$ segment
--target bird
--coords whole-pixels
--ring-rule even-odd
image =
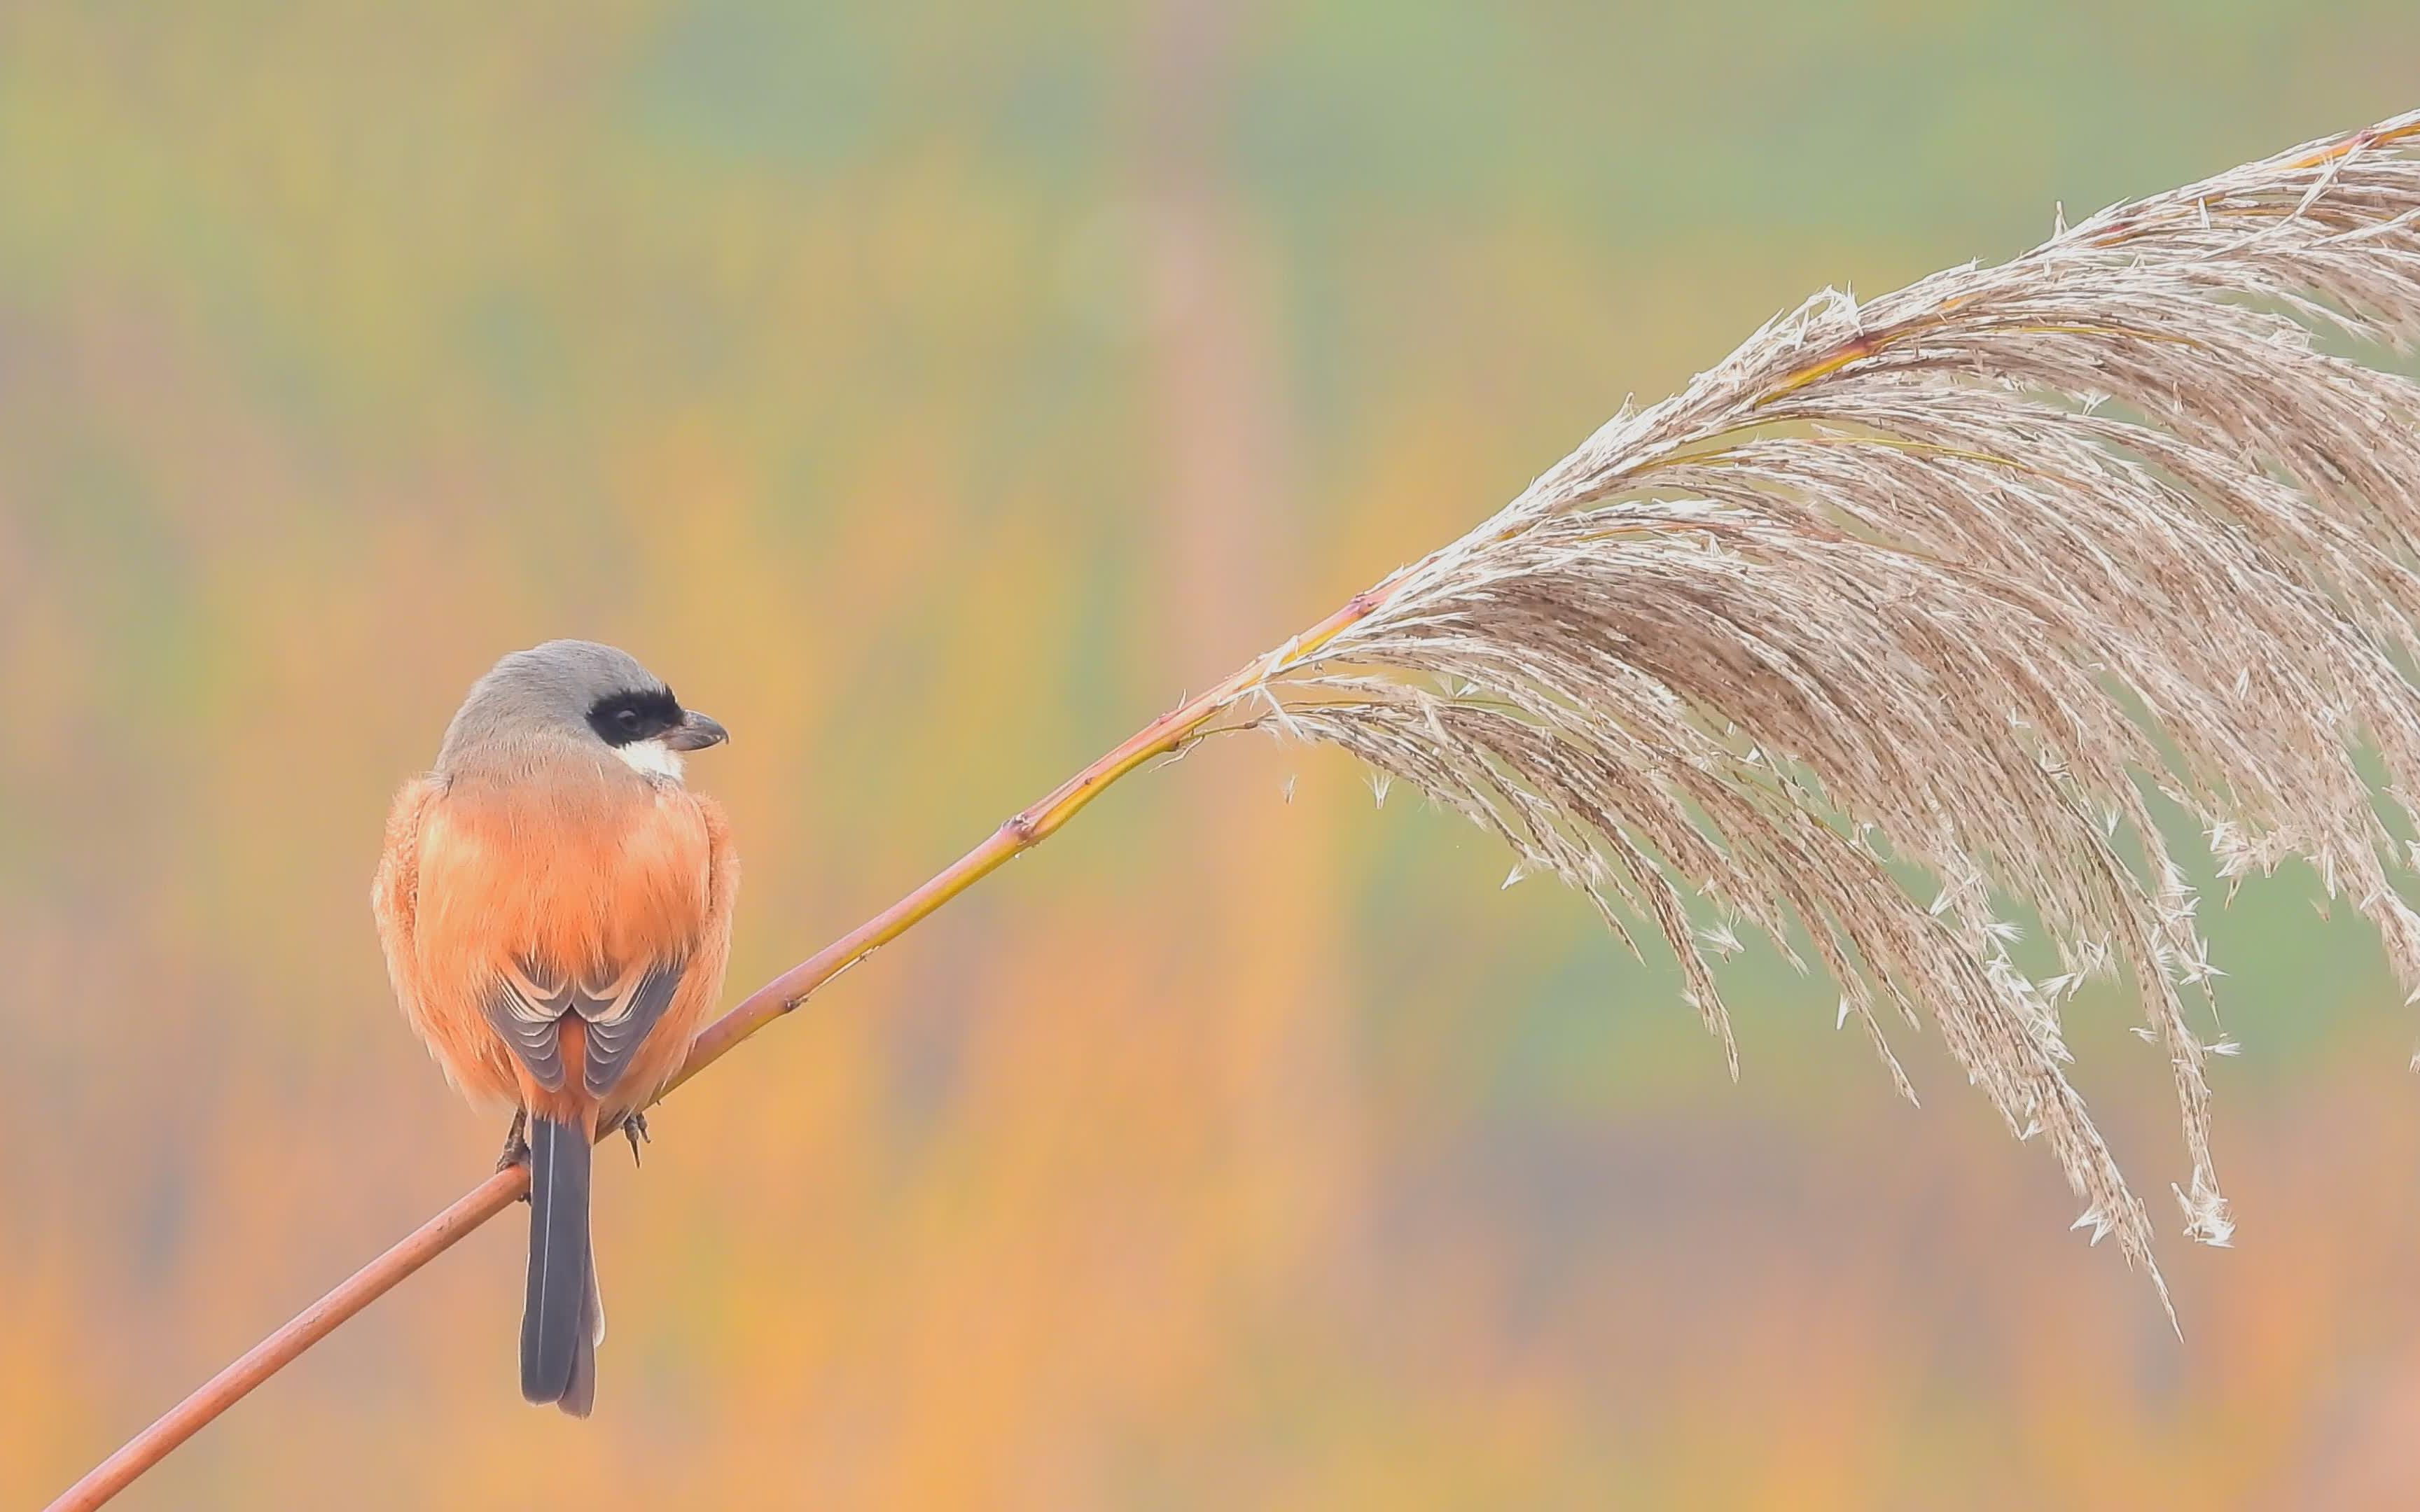
[[[728,739],[721,724],[679,703],[669,687],[627,653],[597,642],[563,639],[504,656],[473,686],[446,730],[432,770],[404,784],[392,806],[372,890],[373,915],[402,1013],[454,1086],[477,1106],[514,1113],[500,1168],[525,1159],[530,1166],[530,1243],[520,1341],[521,1394],[580,1418],[592,1412],[604,1319],[588,1228],[592,1145],[620,1126],[637,1155],[644,1109],[680,1068],[723,983],[738,872],[721,806],[684,785],[684,756]]]

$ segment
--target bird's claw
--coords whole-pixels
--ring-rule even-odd
[[[641,1165],[641,1145],[651,1140],[644,1114],[641,1112],[634,1111],[625,1116],[621,1123],[621,1128],[628,1141],[633,1157],[634,1166]]]
[[[527,1119],[526,1110],[516,1110],[502,1150],[497,1160],[495,1169],[501,1171],[527,1163],[530,1156],[530,1148],[524,1136]]]

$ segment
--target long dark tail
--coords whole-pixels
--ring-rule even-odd
[[[595,1348],[601,1330],[601,1306],[597,1294],[590,1234],[591,1137],[581,1125],[539,1118],[530,1125],[531,1195],[530,1247],[521,1343],[521,1385],[525,1398],[534,1403],[554,1403],[572,1416],[586,1416],[595,1399]]]

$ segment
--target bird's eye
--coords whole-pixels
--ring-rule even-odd
[[[640,715],[634,710],[625,708],[614,714],[614,719],[619,729],[631,735],[635,735],[641,731],[642,721]]]

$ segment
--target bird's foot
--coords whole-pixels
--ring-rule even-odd
[[[517,1110],[515,1114],[495,1167],[499,1172],[528,1162],[530,1156],[530,1148],[524,1136],[527,1119],[526,1110]]]
[[[641,1146],[651,1139],[645,1117],[643,1112],[633,1111],[625,1116],[621,1123],[621,1128],[628,1141],[635,1166],[641,1165]]]

